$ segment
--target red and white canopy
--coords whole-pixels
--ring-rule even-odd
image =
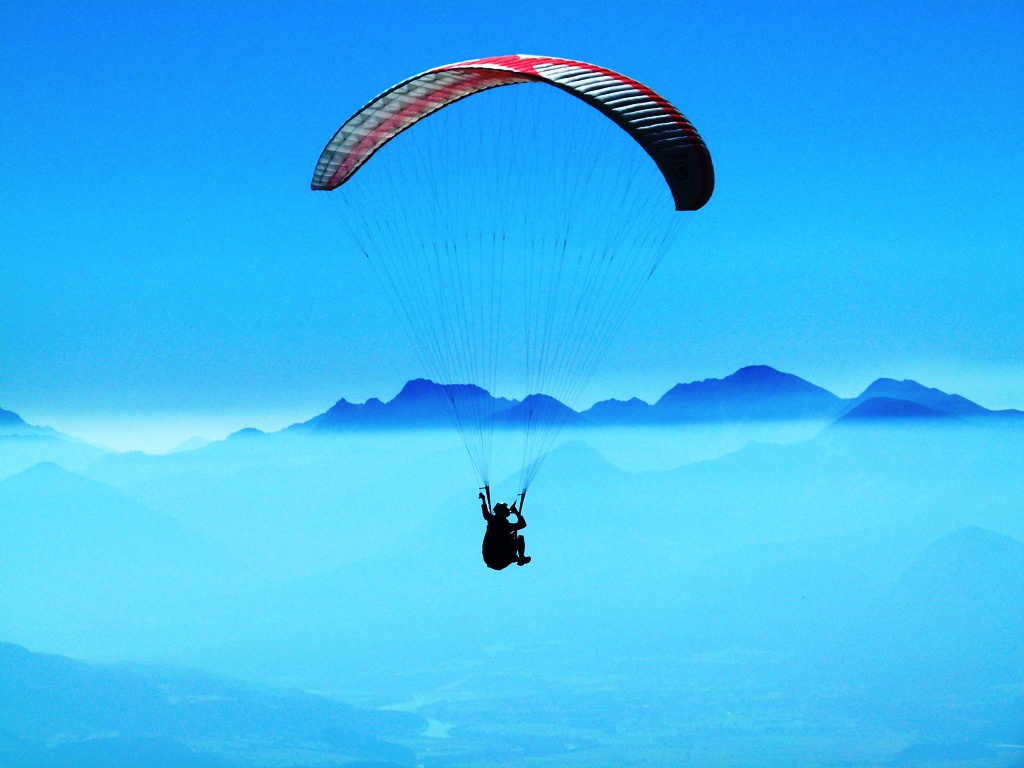
[[[529,82],[544,82],[559,88],[593,106],[630,134],[655,161],[671,190],[677,210],[698,210],[710,199],[714,186],[714,173],[709,151],[693,126],[672,104],[644,85],[614,71],[583,62],[543,56],[513,55],[478,59],[434,68],[404,81],[383,92],[346,121],[325,148],[317,164],[311,186],[315,190],[331,190],[346,182],[382,145],[423,118],[456,101],[488,89]]]

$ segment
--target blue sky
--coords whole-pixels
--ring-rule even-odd
[[[323,144],[350,113],[388,85],[431,66],[484,55],[523,52],[578,58],[620,70],[660,91],[692,119],[713,153],[717,182],[714,198],[689,223],[682,252],[668,257],[627,322],[589,391],[589,399],[636,394],[654,399],[677,381],[724,375],[747,363],[766,363],[852,396],[878,376],[911,377],[996,407],[1024,407],[1024,140],[1024,7],[1020,3],[798,4],[449,3],[291,4],[224,5],[41,2],[0,7],[0,284],[0,405],[38,423],[102,434],[101,424],[116,422],[189,432],[231,424],[274,427],[321,411],[337,399],[393,395],[405,380],[422,373],[375,278],[362,260],[339,248],[339,228],[330,208],[307,188]]]

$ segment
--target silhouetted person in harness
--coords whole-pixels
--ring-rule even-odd
[[[501,570],[515,562],[519,567],[530,562],[531,557],[525,555],[525,539],[518,532],[528,525],[514,502],[511,507],[503,503],[498,503],[490,510],[490,495],[489,486],[478,495],[482,506],[482,514],[487,526],[483,540],[482,551],[484,562],[490,569]],[[519,505],[521,509],[525,499],[525,490],[519,496]],[[509,521],[510,514],[515,514],[517,519],[514,524]]]

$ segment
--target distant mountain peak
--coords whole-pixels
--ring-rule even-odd
[[[24,489],[31,489],[30,497],[38,497],[39,489],[44,488],[50,491],[98,494],[102,494],[104,499],[115,498],[119,500],[127,499],[122,492],[106,484],[69,470],[58,464],[50,461],[42,461],[14,475],[0,480],[0,487],[8,492],[20,492]]]
[[[577,412],[553,397],[541,394],[533,394],[528,396],[521,401],[494,414],[495,423],[501,425],[512,425],[529,421],[535,424],[542,423],[577,423],[583,421]]]
[[[428,398],[439,398],[443,400],[452,398],[461,399],[485,399],[491,397],[490,393],[485,389],[473,384],[440,384],[424,378],[417,378],[407,382],[399,393],[389,404],[421,402]]]
[[[655,403],[655,408],[685,420],[749,420],[833,417],[838,411],[842,401],[835,395],[792,374],[781,372],[767,365],[754,365],[745,367],[721,379],[710,378],[697,382],[676,385]]]
[[[211,440],[197,435],[189,438],[175,446],[169,453],[187,452],[200,449],[211,443]]]
[[[780,371],[770,366],[764,365],[751,365],[739,369],[734,373],[721,380],[736,385],[753,386],[760,387],[762,390],[769,387],[784,390],[807,392],[827,392],[823,389],[793,374]]]
[[[246,427],[235,432],[227,436],[227,440],[248,439],[264,436],[266,433],[262,430],[252,427]]]
[[[856,400],[861,403],[872,399],[885,398],[909,402],[934,410],[959,415],[982,415],[992,412],[961,396],[949,394],[938,389],[927,387],[913,380],[905,379],[901,381],[889,378],[880,378],[871,383]]]
[[[393,400],[418,399],[428,395],[433,396],[443,391],[443,386],[424,378],[418,378],[407,381]]]
[[[5,427],[26,427],[28,426],[24,420],[16,413],[0,408],[0,428]]]
[[[978,526],[969,526],[954,531],[930,544],[906,570],[903,577],[903,583],[916,583],[916,595],[932,595],[943,600],[960,591],[973,592],[978,596],[985,595],[985,603],[992,598],[994,592],[1001,592],[1020,606],[1024,606],[1024,598],[1019,586],[1024,576],[1024,544],[1009,536]],[[972,600],[974,607],[978,607],[982,600]]]
[[[451,409],[467,409],[475,419],[498,413],[517,405],[518,401],[493,397],[488,390],[473,384],[442,384],[423,378],[415,378],[406,382],[394,398],[386,402],[374,397],[362,403],[352,403],[343,398],[338,401],[327,411],[302,424],[294,425],[290,429],[330,432],[339,430],[425,428],[443,427],[451,424]]]
[[[10,435],[19,436],[32,436],[67,437],[49,427],[35,426],[27,423],[18,413],[0,408],[0,436]]]
[[[42,461],[22,471],[20,474],[25,477],[34,477],[51,479],[62,478],[70,478],[81,479],[82,476],[68,470],[56,463],[51,461]]]
[[[766,365],[753,365],[740,368],[735,372],[722,378],[707,378],[700,381],[677,384],[662,397],[659,403],[676,393],[701,390],[715,390],[721,393],[739,394],[752,388],[762,389],[767,385],[777,388],[783,388],[804,391],[826,391],[792,374],[785,373]]]
[[[781,380],[789,378],[798,378],[790,374],[781,372],[770,366],[762,364],[745,366],[728,376],[724,378],[731,379],[752,381],[775,380]]]
[[[841,418],[839,422],[870,422],[945,419],[954,418],[954,414],[931,408],[916,402],[888,397],[872,397],[857,404]]]

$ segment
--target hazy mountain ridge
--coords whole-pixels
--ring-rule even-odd
[[[107,453],[105,449],[80,441],[47,434],[0,434],[0,479],[16,474],[41,462],[52,462],[73,470],[79,470],[91,464]]]
[[[34,653],[15,645],[0,642],[0,720],[8,738],[0,740],[0,761],[5,765],[74,765],[82,768],[136,765],[201,768],[253,765],[290,753],[294,765],[335,765],[355,760],[380,761],[380,765],[410,765],[413,757],[411,750],[388,740],[416,735],[426,723],[412,713],[361,710],[334,700],[289,690],[261,688],[191,670],[120,665],[94,665],[59,656]]]
[[[350,403],[343,398],[327,411],[307,421],[288,428],[293,431],[310,431],[317,432],[356,428],[427,428],[450,425],[452,408],[456,402],[459,410],[476,412],[499,413],[519,405],[517,401],[493,397],[485,390],[475,385],[440,385],[426,379],[413,379],[406,383],[398,394],[386,403],[377,398],[372,398],[361,404]]]
[[[143,623],[202,588],[225,581],[227,562],[206,537],[176,518],[137,502],[119,489],[44,462],[0,481],[0,538],[5,544],[0,550],[0,603],[23,631],[35,637],[49,636],[53,642],[96,642],[105,636],[102,628],[93,633],[87,617],[104,612],[112,616],[135,616]]]
[[[1014,409],[990,410],[961,396],[925,386],[911,380],[876,379],[857,397],[844,399],[797,376],[763,365],[750,365],[726,377],[676,384],[652,405],[636,397],[627,400],[605,399],[580,412],[543,393],[531,394],[522,401],[493,397],[487,390],[472,384],[444,385],[423,378],[409,380],[389,402],[375,397],[358,404],[342,398],[325,412],[280,431],[295,434],[329,434],[334,432],[451,428],[454,411],[462,421],[489,420],[498,428],[518,427],[526,422],[563,424],[572,427],[647,426],[683,424],[809,420],[827,422],[843,419],[883,422],[952,417],[1024,420],[1024,411]],[[36,449],[37,460],[50,460],[55,451],[63,452],[75,465],[84,465],[101,450],[48,428],[28,425],[16,413],[0,409],[0,469],[5,465],[4,451],[29,454],[29,444],[12,442],[20,438],[55,438],[62,443]],[[230,438],[263,437],[262,430],[247,428],[231,434]],[[176,449],[201,450],[208,445],[199,437]],[[19,471],[36,462],[26,460],[14,471]]]
[[[870,384],[866,390],[854,400],[859,403],[874,398],[887,398],[915,403],[940,412],[963,415],[979,415],[996,413],[958,395],[945,393],[935,388],[928,388],[912,380],[899,381],[887,378],[880,378]]]
[[[722,379],[706,379],[702,381],[676,385],[653,405],[675,420],[748,420],[817,419],[833,417],[841,408],[842,400],[835,395],[794,375],[780,372],[768,366],[747,366]]]
[[[14,412],[0,408],[0,479],[20,472],[40,462],[55,462],[72,469],[80,469],[104,454],[106,450],[61,433],[51,427],[30,425]]]
[[[801,378],[764,365],[745,366],[729,376],[675,385],[652,405],[640,399],[601,401],[580,412],[546,395],[531,395],[522,402],[494,397],[476,385],[442,385],[423,379],[411,380],[393,400],[386,402],[374,397],[359,405],[342,399],[328,411],[289,430],[342,431],[356,429],[395,429],[445,426],[451,423],[452,408],[478,419],[492,419],[495,427],[515,426],[532,417],[535,423],[548,421],[582,427],[666,425],[688,423],[807,420],[833,421],[845,417],[882,421],[951,416],[970,418],[1024,417],[1024,412],[1014,410],[992,411],[964,398],[906,380],[878,379],[856,398],[844,399]]]
[[[861,400],[843,414],[839,421],[841,423],[864,421],[880,422],[909,421],[927,419],[942,419],[957,418],[956,414],[946,411],[935,409],[913,401],[888,397],[879,396]]]
[[[17,413],[0,408],[0,436],[21,435],[61,437],[67,438],[50,427],[37,426],[29,424]]]
[[[20,416],[13,412],[0,408],[0,429],[5,429],[16,428],[26,424]]]
[[[945,674],[953,684],[966,675],[976,684],[998,685],[1009,679],[1024,680],[1024,542],[977,526],[969,526],[931,543],[900,576],[884,606],[876,614],[889,629],[878,633],[878,642],[902,658],[901,674],[932,680]],[[917,653],[893,640],[910,634],[916,638]],[[937,667],[930,660],[940,654],[946,663]],[[958,626],[958,632],[950,633],[950,626]]]

